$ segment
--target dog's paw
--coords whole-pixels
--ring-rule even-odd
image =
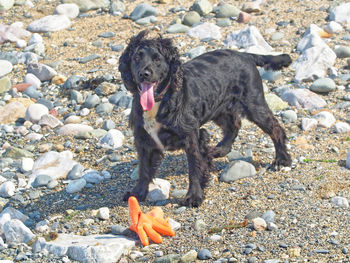
[[[139,189],[135,187],[131,192],[126,192],[123,197],[123,201],[128,201],[129,197],[131,196],[135,196],[139,202],[144,201],[146,198],[148,193],[148,189],[146,187],[146,190],[142,189]]]
[[[189,207],[199,207],[202,203],[204,199],[204,195],[186,195],[186,197],[180,202],[180,206],[181,205]]]
[[[271,170],[278,171],[284,168],[290,168],[292,165],[292,161],[290,157],[288,155],[288,158],[283,158],[285,159],[278,158],[271,164],[270,168]]]

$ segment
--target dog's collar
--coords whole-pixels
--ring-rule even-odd
[[[169,82],[165,88],[158,94],[156,95],[154,99],[155,99],[155,102],[158,102],[162,100],[167,90],[169,89],[170,85],[171,82],[169,80]]]

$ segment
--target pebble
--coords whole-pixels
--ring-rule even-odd
[[[102,207],[100,208],[99,208],[97,213],[97,217],[102,220],[108,220],[109,218],[109,208],[107,207]]]
[[[275,33],[271,36],[271,40],[274,41],[278,41],[284,38],[284,33],[282,32],[277,32]]]
[[[329,15],[329,19],[333,21],[335,21],[339,23],[350,23],[350,3],[343,3],[339,5],[332,9]]]
[[[91,171],[87,171],[83,176],[83,177],[86,181],[88,183],[98,184],[104,180],[104,177],[102,176],[101,175],[98,171],[94,170],[89,170]]]
[[[334,81],[332,79],[328,78],[320,78],[313,82],[311,86],[310,85],[310,90],[314,92],[323,93],[327,93],[335,90],[336,89],[336,85]]]
[[[27,243],[32,240],[35,236],[28,227],[25,226],[21,220],[15,219],[11,219],[13,220],[10,220],[4,224],[4,232],[7,244],[8,243],[12,242],[17,243]]]
[[[191,28],[187,26],[182,24],[174,24],[172,25],[171,25],[167,28],[166,33],[174,34],[179,33],[185,33]]]
[[[170,182],[166,180],[159,178],[155,178],[149,185],[149,192],[146,198],[152,202],[154,202],[166,200],[169,198],[170,188]]]
[[[55,76],[57,75],[57,72],[52,68],[44,64],[36,63],[32,63],[30,64],[29,64],[27,69],[27,73],[31,73],[37,77],[40,81],[46,81],[50,80]]]
[[[201,260],[207,260],[211,258],[211,252],[207,249],[204,248],[204,249],[199,250],[198,255],[197,253],[197,258]]]
[[[347,199],[343,197],[337,196],[331,198],[331,203],[338,207],[347,208],[349,208],[349,203]]]
[[[108,120],[104,121],[104,122],[102,126],[102,130],[103,129],[107,131],[112,130],[110,129],[115,129],[116,127],[116,125],[114,121],[112,120]]]
[[[234,17],[238,18],[239,14],[240,14],[241,10],[232,5],[227,3],[224,3],[220,5],[215,9],[216,17],[219,18],[227,18]]]
[[[181,263],[186,263],[195,262],[195,259],[196,261],[198,255],[196,251],[194,250],[190,250],[181,257],[180,260]]]
[[[221,174],[220,179],[221,181],[229,183],[243,178],[250,177],[254,176],[256,173],[255,167],[250,163],[243,161],[239,160],[231,163],[229,167],[225,169],[225,171]]]
[[[190,8],[190,10],[196,11],[199,15],[204,16],[212,12],[213,8],[211,3],[207,0],[196,0]]]
[[[43,115],[47,115],[49,112],[48,108],[42,104],[34,103],[36,104],[31,104],[27,109],[25,115],[25,119],[33,123],[38,123],[42,117]]]
[[[3,183],[0,185],[0,196],[3,197],[7,198],[13,196],[15,193],[16,188],[13,182],[12,181],[8,181]]]
[[[53,14],[56,15],[64,15],[71,19],[72,19],[76,18],[79,14],[79,6],[73,3],[68,3],[64,4],[61,4],[56,7]]]
[[[4,11],[9,9],[13,7],[14,3],[14,1],[12,0],[1,0],[0,3],[0,12],[4,12]]]
[[[128,228],[125,227],[120,225],[113,225],[112,224],[111,229],[112,234],[119,235],[121,235],[125,234],[126,231],[128,231]]]
[[[327,111],[323,111],[319,113],[312,117],[318,121],[318,125],[322,127],[329,128],[336,122],[335,118],[332,113],[331,113]]]
[[[0,60],[0,78],[8,74],[12,71],[13,67],[13,66],[10,61],[4,60]]]
[[[285,101],[287,101],[290,105],[303,108],[310,110],[312,110],[322,108],[327,104],[325,100],[321,97],[315,93],[312,92],[306,89],[296,89],[292,90],[289,90],[284,92],[281,96],[281,98]]]
[[[103,147],[109,148],[116,149],[122,146],[125,137],[124,136],[119,130],[115,129],[110,129],[105,136],[104,136],[100,139],[100,143],[102,146]]]
[[[237,21],[240,23],[249,23],[252,18],[252,17],[253,16],[248,13],[241,11],[243,12],[240,12],[239,16]]]
[[[188,56],[192,59],[206,52],[206,47],[204,46],[199,46],[197,47],[196,47],[188,51],[186,54]]]
[[[275,220],[275,215],[276,215],[274,211],[270,210],[268,210],[260,217],[263,219],[268,223],[269,222],[274,222]]]
[[[130,15],[130,18],[134,21],[138,20],[138,19],[150,16],[157,16],[158,14],[158,10],[150,5],[145,3],[140,3],[142,4],[137,5]]]
[[[350,57],[350,47],[342,46],[338,47],[334,50],[334,51],[337,57],[340,58],[346,58]]]
[[[67,176],[67,179],[72,180],[80,179],[83,175],[84,168],[83,165],[82,165],[78,163],[79,164],[74,165],[72,169],[69,172]]]
[[[179,261],[180,255],[176,254],[169,254],[158,258],[153,261],[155,263],[171,263],[175,262],[174,263]]]
[[[182,23],[187,26],[191,26],[190,27],[200,22],[201,17],[200,16],[196,11],[191,11],[187,13],[183,18]]]
[[[252,220],[253,224],[253,228],[257,231],[262,231],[266,229],[267,228],[267,224],[265,220],[262,218],[258,217],[253,219]]]
[[[86,99],[84,103],[84,107],[88,108],[89,109],[93,108],[100,103],[101,100],[98,95],[94,94],[93,95],[89,95]]]
[[[216,21],[216,25],[220,27],[226,27],[231,26],[231,22],[229,18],[218,18]]]
[[[282,119],[284,123],[295,123],[297,120],[297,115],[295,111],[291,110],[287,110],[282,113]]]
[[[334,21],[330,21],[324,28],[325,31],[331,34],[339,33],[339,32],[343,31],[343,30],[342,26],[338,23]]]
[[[69,183],[66,188],[66,192],[70,194],[79,192],[84,188],[86,184],[86,180],[82,178],[80,179],[74,180]]]
[[[67,28],[71,26],[71,22],[69,18],[65,15],[50,15],[41,18],[32,22],[28,25],[27,30],[31,32],[42,32],[40,33],[59,31]]]
[[[80,133],[89,132],[93,130],[93,129],[91,126],[83,124],[71,123],[70,124],[66,124],[57,130],[57,134],[59,135],[66,136],[72,135],[74,136],[79,134]]]
[[[204,23],[191,28],[187,31],[187,35],[194,38],[198,38],[201,40],[220,40],[222,36],[220,31],[220,27],[219,27],[216,25],[208,22],[204,22]]]
[[[345,133],[350,132],[350,125],[348,123],[344,122],[337,122],[334,126],[334,131],[337,133]]]
[[[267,225],[267,230],[271,231],[275,231],[278,230],[278,226],[274,223],[272,222],[268,222]]]

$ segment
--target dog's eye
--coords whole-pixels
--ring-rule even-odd
[[[160,62],[160,56],[158,54],[154,54],[153,57],[153,61],[158,62]]]

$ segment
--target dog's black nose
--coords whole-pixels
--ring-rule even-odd
[[[147,69],[143,70],[139,72],[139,77],[144,79],[148,79],[151,75],[151,71]]]

